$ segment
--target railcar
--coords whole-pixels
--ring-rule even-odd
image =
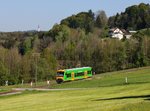
[[[58,84],[59,84],[66,81],[72,81],[81,79],[85,79],[91,77],[92,77],[92,68],[90,67],[82,67],[80,68],[75,68],[69,69],[57,70],[56,81]]]

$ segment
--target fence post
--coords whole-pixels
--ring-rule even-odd
[[[125,78],[125,82],[127,85],[128,81],[128,78],[126,76]]]
[[[8,86],[8,81],[9,80],[5,81],[5,86]]]
[[[22,78],[22,86],[24,84],[24,80]]]

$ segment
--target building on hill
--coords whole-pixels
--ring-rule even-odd
[[[132,34],[137,33],[137,31],[128,31]]]
[[[128,39],[130,39],[131,35],[132,36],[130,32],[124,29],[120,29],[116,27],[117,28],[111,28],[109,31],[109,33],[110,37],[119,39],[120,40],[124,38],[124,37]]]
[[[40,32],[41,30],[40,26],[38,25],[37,31]]]
[[[130,39],[132,35],[130,32],[124,29],[121,29],[121,31],[122,31],[124,36],[126,39]]]
[[[121,40],[123,37],[123,32],[118,28],[113,28],[109,30],[109,33],[110,37],[115,38],[117,38]]]

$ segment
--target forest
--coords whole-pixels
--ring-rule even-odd
[[[125,12],[118,13],[114,16],[110,17],[107,17],[106,12],[102,10],[95,13],[90,10],[86,12],[81,12],[75,15],[71,15],[71,16],[64,19],[59,24],[55,24],[51,30],[47,31],[43,31],[39,32],[35,31],[19,32],[0,32],[0,85],[5,85],[5,81],[8,81],[10,85],[15,84],[19,84],[23,80],[27,83],[35,80],[39,81],[43,81],[51,79],[55,79],[57,69],[66,69],[70,68],[87,66],[91,66],[96,74],[113,71],[120,70],[128,69],[137,67],[150,66],[150,5],[142,3],[141,4],[132,6],[126,8]],[[122,40],[110,38],[108,32],[111,27],[115,27],[122,28],[128,30],[135,30],[138,32],[134,34],[130,39],[123,38]]]

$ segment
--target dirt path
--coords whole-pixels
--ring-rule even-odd
[[[35,91],[33,90],[40,91],[57,91],[70,90],[79,90],[83,89],[81,90],[86,89],[88,88],[71,88],[57,89],[53,89],[39,88],[12,88],[12,91],[6,92],[4,92],[0,93],[0,96],[4,96],[13,95],[20,94],[24,91],[28,90],[29,91]]]
[[[27,90],[31,91],[35,90],[40,91],[53,91],[66,90],[75,90],[88,89],[86,88],[68,88],[58,89],[54,89],[40,88],[13,88],[13,90],[18,91],[23,91]]]
[[[0,96],[6,96],[10,95],[21,94],[23,92],[19,91],[11,90],[13,91],[6,92],[2,92],[1,91]]]

